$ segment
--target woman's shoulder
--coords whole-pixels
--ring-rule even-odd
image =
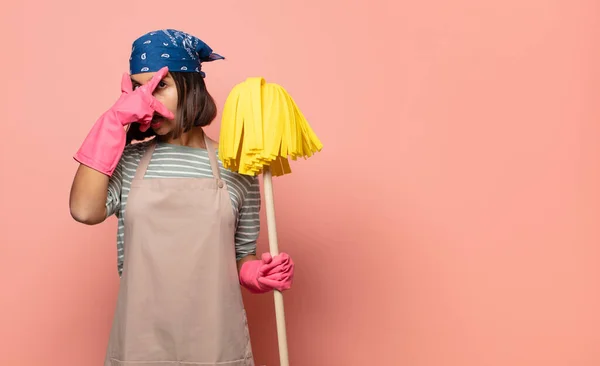
[[[133,143],[126,146],[123,153],[123,157],[135,157],[133,158],[141,157],[144,153],[154,142],[152,139],[151,140],[147,140],[140,142]]]
[[[258,184],[258,176],[254,176],[240,173],[236,171],[233,171],[224,167],[219,158],[220,168],[223,173],[243,186],[247,189],[254,185]]]
[[[131,144],[125,146],[123,153],[120,159],[119,165],[124,169],[130,170],[135,169],[140,162],[145,152],[153,143],[153,141],[146,141],[138,142]]]
[[[258,176],[254,176],[240,173],[236,171],[233,171],[224,167],[223,162],[219,155],[219,141],[209,138],[209,141],[212,145],[216,152],[219,163],[221,170],[234,179],[239,182],[243,183],[243,185],[247,187],[258,184]]]

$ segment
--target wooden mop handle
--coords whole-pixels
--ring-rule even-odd
[[[272,180],[272,175],[268,166],[265,166],[263,170],[263,179],[265,196],[266,212],[269,246],[271,255],[275,256],[279,254],[276,229],[275,216],[274,200]],[[274,295],[276,319],[280,361],[280,366],[288,366],[289,362],[286,331],[283,296],[281,292],[275,290]]]

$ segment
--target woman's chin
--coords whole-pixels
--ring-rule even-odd
[[[155,125],[151,126],[151,127],[156,134],[162,136],[163,136],[169,133],[170,132],[168,128],[161,124],[157,124],[159,125]]]

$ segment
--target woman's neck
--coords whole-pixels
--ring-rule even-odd
[[[206,148],[204,137],[204,130],[200,127],[193,127],[190,131],[182,133],[180,137],[176,138],[172,138],[170,134],[165,136],[160,136],[159,138],[161,142],[169,143],[170,144],[186,146],[198,148]]]

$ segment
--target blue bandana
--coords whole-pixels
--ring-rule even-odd
[[[130,74],[134,74],[148,72],[156,72],[166,65],[172,72],[196,72],[205,77],[204,73],[201,69],[201,63],[225,58],[213,52],[208,45],[198,38],[178,30],[170,29],[164,29],[151,32],[144,35],[135,40],[132,46],[130,61]]]

